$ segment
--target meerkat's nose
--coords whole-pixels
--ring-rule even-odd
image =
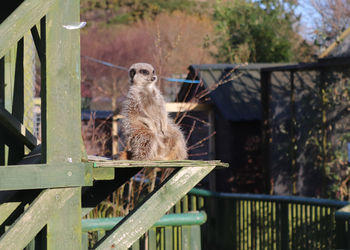
[[[152,76],[151,81],[153,81],[157,80],[157,77],[156,76]]]

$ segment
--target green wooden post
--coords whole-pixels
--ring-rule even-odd
[[[47,116],[42,120],[46,123],[42,135],[44,150],[43,154],[47,163],[60,162],[80,162],[81,155],[80,100],[80,57],[79,30],[68,30],[63,26],[79,22],[79,0],[63,0],[55,2],[46,16],[46,46],[45,50],[46,58],[45,68],[46,74],[46,86],[43,90],[44,115]],[[70,249],[74,250],[81,249],[81,187],[77,188],[68,188],[72,196],[63,208],[54,217],[49,220],[47,227],[47,241],[48,249]]]
[[[148,249],[158,250],[160,248],[157,248],[157,239],[156,228],[150,228],[148,231]]]
[[[165,237],[165,249],[168,250],[172,250],[173,248],[173,238],[172,227],[168,226],[166,227],[165,228],[165,233],[164,231]]]
[[[5,60],[3,56],[1,59],[0,57],[0,108],[4,108],[5,106]],[[2,131],[0,131],[0,166],[4,166],[5,164],[5,145],[4,136]]]

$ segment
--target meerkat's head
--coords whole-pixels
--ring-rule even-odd
[[[129,69],[129,80],[131,84],[142,85],[147,85],[155,83],[157,81],[157,77],[154,69],[153,66],[147,63],[134,63]]]

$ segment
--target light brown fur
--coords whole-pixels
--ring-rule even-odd
[[[135,160],[179,160],[187,158],[187,149],[183,134],[178,126],[169,118],[165,108],[165,101],[159,90],[155,85],[157,78],[152,65],[144,63],[138,63],[131,66],[129,70],[129,78],[131,85],[125,102],[123,103],[122,114],[124,118],[122,122],[122,129],[126,137],[127,149],[128,154],[123,154],[124,157]]]

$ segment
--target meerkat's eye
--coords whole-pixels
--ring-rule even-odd
[[[153,76],[155,74],[155,70],[153,70],[152,72]]]
[[[141,69],[139,72],[144,75],[149,75],[149,71],[144,69]]]

